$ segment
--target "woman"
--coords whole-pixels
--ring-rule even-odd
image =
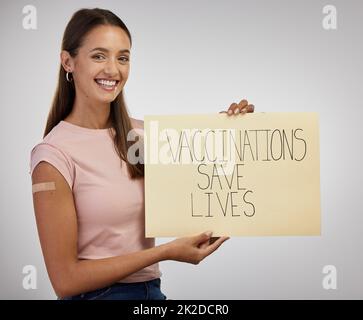
[[[229,238],[221,237],[211,241],[211,232],[189,237],[180,238],[166,244],[155,246],[154,239],[144,237],[144,187],[143,183],[144,169],[143,164],[131,165],[127,159],[127,151],[130,144],[125,137],[131,129],[143,129],[142,121],[130,118],[124,102],[123,89],[128,77],[130,64],[131,35],[124,23],[110,11],[99,9],[81,9],[74,14],[67,26],[63,37],[58,85],[42,141],[33,148],[31,154],[31,168],[34,210],[42,249],[48,273],[56,295],[62,299],[166,299],[160,288],[159,261],[172,260],[197,264]],[[227,114],[253,112],[253,106],[242,100],[240,104],[232,103]]]

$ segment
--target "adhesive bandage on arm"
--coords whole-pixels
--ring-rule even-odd
[[[33,194],[37,192],[44,191],[51,191],[56,189],[55,186],[55,182],[44,182],[42,183],[37,183],[32,185],[32,192]]]

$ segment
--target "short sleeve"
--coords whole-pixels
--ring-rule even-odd
[[[71,190],[73,189],[74,175],[74,165],[72,159],[65,153],[58,148],[50,144],[46,143],[39,143],[31,150],[30,163],[30,170],[29,172],[32,176],[33,171],[39,162],[43,161],[48,162],[53,166],[60,172],[67,182]]]

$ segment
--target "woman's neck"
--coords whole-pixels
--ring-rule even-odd
[[[75,101],[71,112],[64,120],[76,125],[87,128],[94,129],[105,129],[111,127],[110,114],[110,102],[102,105],[90,104],[87,105],[76,100]]]

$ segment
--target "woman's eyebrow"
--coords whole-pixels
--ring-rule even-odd
[[[99,47],[97,47],[93,49],[88,52],[99,51],[101,51],[107,53],[109,52],[109,50],[105,48]],[[119,50],[119,53],[130,53],[130,50],[126,49],[123,49]]]

